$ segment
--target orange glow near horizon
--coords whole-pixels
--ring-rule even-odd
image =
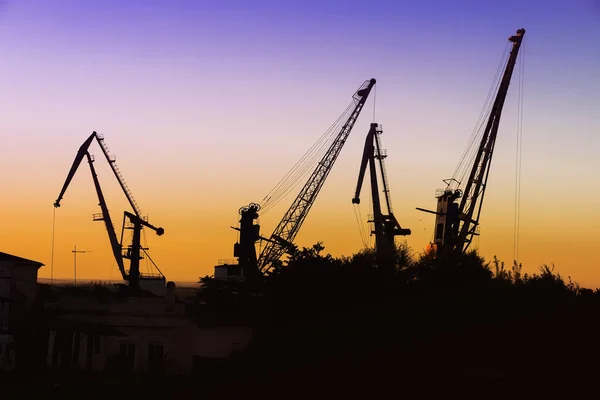
[[[52,218],[55,211],[54,279],[70,281],[73,277],[73,246],[92,252],[79,255],[77,277],[81,279],[115,280],[121,278],[111,253],[104,223],[92,221],[92,213],[100,212],[87,162],[82,163],[66,194],[61,207],[54,210],[52,204],[66,176],[70,161],[62,166],[64,171],[53,190],[49,185],[44,185],[44,198],[37,193],[22,193],[5,209],[26,207],[32,211],[25,215],[3,212],[2,219],[12,229],[3,231],[4,251],[40,261],[47,265],[40,270],[40,278],[50,278],[52,241]],[[233,259],[232,251],[237,235],[229,226],[237,226],[237,209],[249,201],[237,201],[234,185],[209,192],[192,190],[181,196],[172,195],[176,189],[153,192],[134,180],[128,180],[127,170],[120,168],[143,210],[149,210],[149,222],[165,228],[165,236],[158,237],[148,230],[145,235],[151,256],[169,280],[192,282],[202,276],[212,274],[212,268],[219,259]],[[573,207],[570,216],[557,214],[550,220],[546,215],[552,215],[552,196],[547,203],[540,201],[550,193],[540,192],[536,195],[529,193],[522,205],[520,253],[525,272],[536,272],[539,265],[553,263],[564,277],[570,276],[586,287],[595,287],[600,278],[590,262],[590,249],[582,239],[593,232],[593,219],[585,218],[587,207]],[[350,255],[363,247],[351,202],[359,152],[341,157],[308,217],[296,241],[299,246],[308,246],[323,240],[327,251],[336,256]],[[473,243],[490,262],[495,254],[509,267],[512,263],[514,234],[512,192],[510,187],[502,188],[492,175],[482,218],[481,236]],[[415,253],[423,252],[431,239],[434,222],[433,216],[414,210],[412,204],[433,208],[436,201],[423,184],[402,173],[402,169],[392,169],[388,168],[396,215],[402,226],[412,229],[413,234],[405,239]],[[118,236],[123,216],[121,210],[129,208],[108,165],[96,165]],[[262,235],[269,235],[295,195],[297,188],[287,199],[260,219]],[[555,235],[554,226],[570,226],[572,240],[567,242]],[[359,207],[364,220],[369,212],[366,200]],[[232,176],[230,181],[243,183],[244,176]],[[420,191],[402,189],[412,186]],[[360,142],[361,137],[355,137],[354,142]],[[572,220],[575,213],[582,214]]]
[[[416,254],[423,252],[432,238],[435,217],[414,208],[435,208],[434,193],[453,172],[483,105],[508,37],[522,27],[528,30],[519,56],[525,61],[519,259],[527,273],[537,272],[542,264],[555,264],[557,271],[586,287],[600,287],[600,265],[594,240],[600,221],[599,134],[597,78],[600,38],[596,14],[567,2],[544,8],[510,0],[500,8],[473,1],[472,12],[449,2],[383,2],[374,8],[369,2],[355,2],[342,14],[337,5],[320,2],[312,8],[279,1],[264,7],[198,2],[166,2],[160,7],[132,5],[106,0],[101,6],[86,2],[8,2],[0,11],[1,76],[6,77],[0,102],[3,110],[0,168],[0,251],[43,262],[39,277],[60,279],[73,280],[73,246],[90,252],[77,256],[78,279],[120,279],[103,223],[91,220],[100,210],[87,162],[83,160],[58,210],[52,207],[80,145],[94,130],[103,136],[136,200],[151,223],[166,230],[161,238],[146,230],[148,251],[168,280],[193,282],[212,272],[219,259],[232,259],[240,206],[260,201],[343,111],[362,82],[375,77],[378,83],[297,237],[296,245],[309,246],[321,240],[333,256],[348,256],[364,247],[351,201],[369,122],[380,122],[394,212],[402,227],[413,230],[405,239]],[[502,116],[481,217],[481,236],[473,243],[490,262],[495,254],[510,267],[513,260],[518,76],[514,75]],[[118,236],[127,201],[95,142],[90,149]],[[304,182],[300,183],[285,200],[260,218],[262,236],[269,236]],[[360,210],[363,230],[369,210],[367,181]],[[576,31],[556,27],[577,25]]]

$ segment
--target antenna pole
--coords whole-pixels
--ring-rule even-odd
[[[83,253],[90,252],[92,251],[81,250],[77,250],[76,245],[74,245],[74,249],[72,251],[74,255],[74,285],[76,288],[76,281],[77,283],[76,276],[76,263],[77,253]]]

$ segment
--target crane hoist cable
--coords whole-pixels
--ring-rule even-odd
[[[461,169],[465,164],[465,160],[469,151],[473,149],[479,138],[480,139],[484,123],[487,119],[491,111],[491,103],[493,99],[493,95],[497,92],[500,81],[502,69],[506,62],[510,46],[507,42],[504,51],[499,63],[493,80],[484,103],[481,110],[478,118],[476,122],[470,138],[466,146],[460,161],[452,177],[456,177]],[[466,165],[469,165],[468,161]]]
[[[278,203],[295,187],[306,177],[322,157],[336,137],[337,129],[351,112],[353,108],[354,104],[351,102],[344,112],[338,118],[321,136],[301,158],[275,186],[265,197],[261,203],[261,209],[263,215]]]
[[[53,283],[54,262],[55,239],[55,229],[56,211],[56,207],[53,207],[52,231],[52,235],[51,256],[51,264],[50,281],[50,285],[54,284]]]
[[[263,214],[274,206],[298,184],[316,164],[335,137],[335,129],[340,123],[343,117],[348,114],[351,107],[351,104],[345,111],[325,132],[319,139],[270,192],[265,197],[261,206]]]
[[[364,247],[367,247],[367,242],[365,238],[363,226],[361,222],[362,221],[362,217],[360,214],[360,210],[359,205],[355,204],[357,205],[353,205],[353,209],[356,220],[361,241]]]
[[[363,216],[362,209],[360,204],[352,204],[357,221],[358,228],[362,243],[365,248],[370,248],[372,244],[372,235],[370,226],[370,222],[364,222],[370,218],[365,219]],[[372,195],[370,192],[369,195],[368,210],[372,209]]]
[[[526,46],[524,46],[520,56],[521,57],[518,76],[518,91],[517,120],[516,155],[515,178],[515,200],[514,223],[514,242],[513,247],[514,261],[519,262],[519,245],[520,223],[520,210],[521,188],[522,162],[522,149],[523,127],[523,92],[525,65],[525,54]]]
[[[324,148],[331,138],[335,128],[346,113],[350,107],[349,105],[346,110],[338,118],[320,137],[286,175],[280,182],[283,182],[288,179],[294,174],[298,172],[296,171],[300,168],[304,169],[308,163],[308,165],[313,164],[315,156]],[[276,190],[281,187],[283,183],[279,183],[270,193],[271,195]]]
[[[506,51],[500,63],[499,68],[496,74],[481,112],[464,152],[456,168],[452,178],[459,186],[464,180],[469,172],[471,167],[474,162],[477,155],[478,147],[484,132],[486,122],[489,117],[492,110],[492,94],[498,91],[501,81],[501,67],[505,63],[508,56]]]
[[[463,181],[476,156],[477,148],[485,127],[485,123],[489,116],[491,109],[495,93],[497,93],[501,80],[503,67],[506,63],[510,48],[510,43],[507,43],[499,63],[491,85],[486,98],[467,144],[452,176],[452,177],[458,184]]]

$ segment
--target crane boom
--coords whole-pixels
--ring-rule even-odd
[[[502,111],[523,37],[526,29],[519,29],[514,36],[509,37],[512,47],[501,81],[478,147],[464,190],[458,188],[452,189],[453,182],[460,184],[456,179],[445,180],[447,187],[435,195],[438,200],[437,211],[433,211],[417,208],[418,210],[436,214],[436,222],[434,244],[438,258],[455,250],[463,252],[468,248],[474,236],[478,234],[479,221],[485,192]],[[460,198],[460,203],[456,202]]]
[[[472,240],[475,230],[479,223],[480,214],[490,169],[492,157],[503,107],[505,101],[525,29],[519,29],[516,35],[509,38],[513,45],[501,83],[495,100],[468,180],[459,207],[458,220],[463,223],[454,225],[455,247],[460,250],[466,250]]]
[[[375,78],[365,82],[353,96],[355,107],[333,142],[284,216],[272,234],[260,255],[258,262],[259,271],[265,271],[273,261],[278,260],[292,243],[333,166],[355,123],[362,110],[371,90],[376,82]]]
[[[67,189],[79,166],[81,162],[88,152],[88,149],[91,143],[96,136],[96,132],[93,132],[84,142],[80,147],[70,170],[68,174],[65,182],[54,204],[55,207],[60,207],[60,203]]]

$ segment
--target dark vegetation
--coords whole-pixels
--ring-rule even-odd
[[[577,390],[589,389],[592,397],[597,391],[593,384],[598,380],[600,348],[600,291],[581,288],[569,278],[565,280],[552,265],[542,265],[537,273],[525,274],[518,263],[508,267],[497,259],[487,262],[475,252],[451,255],[441,264],[426,254],[412,259],[409,248],[398,247],[396,271],[388,271],[375,267],[373,250],[364,250],[350,257],[336,258],[326,253],[321,243],[311,247],[293,250],[288,261],[280,264],[262,281],[229,283],[203,278],[203,289],[189,310],[201,325],[250,324],[255,328],[255,338],[250,347],[221,364],[206,364],[195,377],[119,376],[77,376],[77,385],[68,377],[68,393],[60,387],[38,393],[67,398],[101,398],[134,394],[138,396],[178,398],[194,397],[232,399],[245,398],[275,399],[318,398],[423,398],[473,395],[477,398],[536,398],[550,393],[553,399],[563,389],[573,398]],[[96,289],[100,294],[105,288],[99,283]]]
[[[298,398],[353,397],[380,398],[412,392],[425,396],[429,390],[444,393],[484,390],[487,398],[505,389],[515,397],[514,390],[529,387],[537,391],[548,390],[554,394],[561,385],[580,387],[597,379],[600,331],[600,291],[581,288],[569,278],[565,280],[552,265],[543,265],[537,273],[525,274],[517,263],[508,268],[496,258],[488,263],[474,251],[451,255],[441,264],[426,254],[412,260],[408,247],[398,247],[396,272],[374,268],[374,253],[367,249],[347,258],[337,259],[324,252],[324,247],[319,243],[310,248],[296,249],[285,266],[280,265],[260,284],[240,284],[234,287],[204,277],[205,291],[200,294],[208,309],[218,310],[221,315],[251,316],[257,327],[257,336],[248,350],[231,360],[227,375],[232,399],[247,393]]]

